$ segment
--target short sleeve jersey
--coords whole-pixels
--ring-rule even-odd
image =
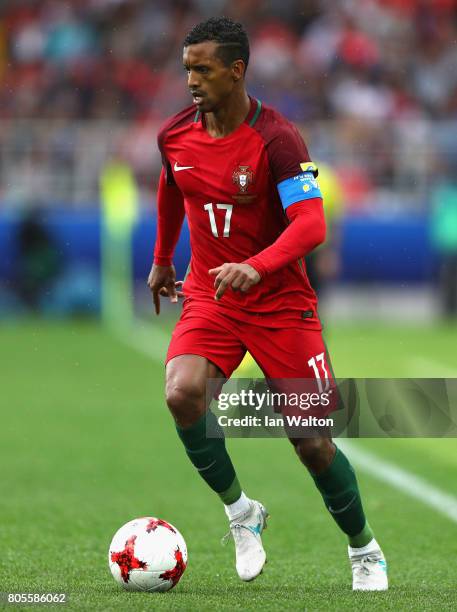
[[[158,141],[168,185],[176,184],[182,194],[190,232],[191,261],[184,285],[184,292],[187,300],[202,308],[210,302],[214,304],[214,279],[207,271],[226,262],[242,262],[274,243],[287,226],[288,220],[284,209],[295,202],[310,199],[310,206],[317,204],[314,198],[321,196],[316,179],[317,172],[309,157],[307,149],[296,127],[276,111],[251,98],[250,110],[244,122],[228,136],[214,139],[206,130],[204,118],[193,106],[185,109],[167,121],[159,132]],[[316,296],[308,281],[303,261],[296,261],[264,278],[248,292],[244,293],[228,289],[217,305],[232,317],[273,327],[296,324],[319,328]]]

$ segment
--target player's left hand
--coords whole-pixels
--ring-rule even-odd
[[[209,274],[216,277],[214,283],[216,289],[215,300],[220,300],[226,290],[229,286],[235,291],[239,290],[245,292],[255,285],[261,280],[261,276],[253,267],[248,264],[238,263],[223,263],[225,264],[209,270]]]
[[[183,298],[184,294],[182,290],[183,282],[184,281],[175,281],[175,295],[179,298]],[[162,287],[159,291],[159,295],[163,296],[164,297],[173,297],[170,291],[167,287]]]

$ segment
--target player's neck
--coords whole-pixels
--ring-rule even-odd
[[[226,105],[214,112],[209,113],[205,113],[205,123],[207,131],[212,138],[221,138],[228,135],[239,127],[246,118],[249,112],[251,103],[247,93],[245,89],[233,93]]]

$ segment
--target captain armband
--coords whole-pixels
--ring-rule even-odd
[[[280,182],[277,186],[278,190],[284,209],[297,202],[309,199],[318,198],[322,198],[317,178],[318,172],[317,166],[312,162],[305,162],[300,164],[302,172],[294,176]]]

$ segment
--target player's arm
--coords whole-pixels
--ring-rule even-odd
[[[160,295],[170,296],[170,302],[177,302],[178,297],[183,294],[176,289],[183,284],[176,281],[176,273],[172,262],[173,256],[179,237],[185,213],[183,198],[179,188],[174,184],[167,184],[164,171],[162,168],[157,196],[157,234],[154,252],[154,260],[147,283],[152,293],[156,313],[160,314]]]
[[[306,256],[320,244],[324,242],[326,234],[326,228],[322,198],[317,197],[311,199],[295,202],[287,207],[286,213],[290,223],[274,243],[256,255],[243,262],[254,268],[259,274],[261,278],[280,269],[301,258]]]
[[[273,149],[270,153],[272,164],[272,170],[275,177],[280,200],[290,223],[274,243],[245,262],[253,267],[262,277],[277,271],[307,255],[315,248],[325,240],[326,228],[322,196],[318,182],[318,170],[316,165],[310,161],[307,149],[297,130],[289,127],[284,133],[284,141],[283,146],[278,146],[274,143]],[[308,161],[299,161],[300,157]]]

